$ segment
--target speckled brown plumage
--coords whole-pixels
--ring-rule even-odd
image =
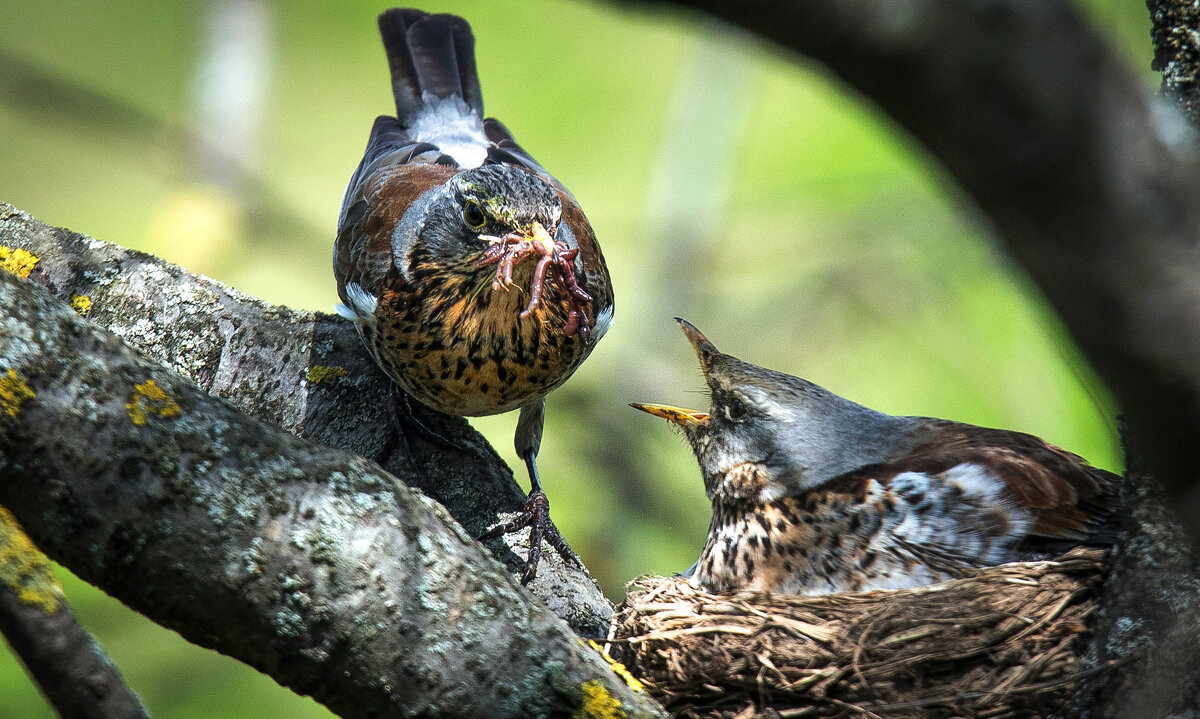
[[[533,525],[527,581],[534,576],[543,534],[566,556],[570,555],[550,523],[535,464],[542,433],[544,396],[567,380],[603,336],[613,316],[613,295],[604,259],[589,222],[572,194],[524,151],[498,121],[484,118],[469,25],[459,17],[393,8],[378,18],[391,69],[397,115],[377,117],[362,161],[352,177],[343,200],[332,260],[343,314],[354,322],[372,356],[401,389],[422,403],[443,412],[475,417],[520,409],[515,444],[530,473],[532,488],[526,513],[513,526]]]
[[[1116,539],[1115,509],[1120,478],[1032,435],[930,418],[888,416],[852,403],[806,381],[747,363],[719,352],[698,330],[680,321],[699,355],[714,402],[708,413],[655,405],[635,405],[682,427],[700,461],[714,513],[706,543],[691,579],[709,591],[749,589],[808,594],[917,586],[959,576],[972,569],[1057,552],[1077,544],[1107,545]]]

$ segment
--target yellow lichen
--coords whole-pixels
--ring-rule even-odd
[[[0,583],[22,603],[40,608],[47,613],[54,613],[60,605],[62,590],[52,571],[49,560],[28,538],[13,515],[6,508],[0,507]]]
[[[35,393],[25,381],[14,370],[9,369],[6,375],[0,375],[0,409],[10,416],[16,417],[22,403],[27,400],[36,397]]]
[[[89,296],[78,294],[73,294],[69,300],[69,304],[72,309],[82,316],[86,316],[92,306],[92,302]]]
[[[23,249],[4,246],[0,245],[0,268],[9,272],[23,279],[28,278],[39,258]]]
[[[614,697],[604,685],[598,680],[592,680],[582,683],[581,688],[583,699],[581,706],[574,713],[571,719],[626,719],[626,713],[622,708],[622,703]]]
[[[138,426],[146,425],[148,416],[155,415],[165,418],[171,418],[177,416],[180,412],[180,406],[172,399],[152,380],[148,380],[135,386],[129,402],[125,406],[132,422]]]
[[[612,671],[622,678],[631,689],[638,692],[643,692],[646,690],[645,685],[626,668],[624,664],[616,661],[609,656],[598,643],[593,640],[588,640],[588,645],[602,656],[609,664]]]
[[[347,375],[348,371],[343,366],[332,366],[314,365],[308,372],[306,378],[309,383],[318,384],[322,382],[336,379]]]

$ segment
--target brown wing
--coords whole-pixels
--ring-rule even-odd
[[[335,244],[333,261],[339,296],[343,303],[347,302],[345,287],[347,283],[356,283],[378,297],[393,262],[391,242],[392,233],[406,209],[425,191],[443,183],[459,170],[451,165],[416,163],[406,163],[403,154],[393,155],[393,161],[380,163],[366,176],[349,192]]]
[[[1033,513],[1034,523],[1029,534],[1049,539],[1112,542],[1121,477],[1110,472],[1093,467],[1080,457],[1028,434],[932,419],[926,421],[930,438],[911,452],[919,462],[930,467],[937,466],[946,468],[965,461],[980,464],[1002,480],[1018,502]]]
[[[1030,537],[1074,543],[1111,544],[1116,538],[1119,476],[1090,465],[1082,458],[1028,434],[1005,430],[984,428],[945,420],[921,419],[924,426],[917,444],[896,460],[860,469],[837,481],[850,482],[867,475],[884,481],[908,470],[936,475],[964,462],[982,466],[1002,481],[1015,500],[1033,514],[1033,525],[1029,531]]]

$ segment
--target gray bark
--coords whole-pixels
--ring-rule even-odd
[[[1196,649],[1200,631],[1200,576],[1197,572],[1194,553],[1185,533],[1163,504],[1161,489],[1137,462],[1138,451],[1129,451],[1131,461],[1123,489],[1123,505],[1129,539],[1116,550],[1087,658],[1088,667],[1112,666],[1113,670],[1101,673],[1078,690],[1070,714],[1076,717],[1140,718],[1183,714],[1197,709],[1197,697],[1200,693],[1200,650]]]
[[[252,417],[323,445],[344,449],[378,462],[385,470],[442,503],[473,537],[520,510],[525,499],[511,472],[486,441],[461,418],[440,414],[413,403],[412,409],[418,420],[450,443],[409,431],[402,440],[396,433],[389,382],[370,359],[349,322],[335,316],[272,306],[208,278],[192,275],[158,258],[46,225],[0,201],[0,245],[21,248],[40,258],[28,278],[65,301],[87,297],[87,319]],[[583,635],[606,633],[612,609],[593,579],[548,551],[530,590]],[[527,551],[527,535],[514,534],[488,543],[500,560],[519,576]]]
[[[96,641],[83,627],[67,603],[47,557],[32,544],[10,513],[0,509],[0,632],[43,692],[47,700],[59,715],[84,719],[140,719],[148,716],[138,698],[125,683],[119,671]]]
[[[40,257],[30,277],[66,296],[88,295],[90,316],[121,331],[140,354],[33,283],[0,271],[0,402],[0,503],[11,510],[42,549],[82,577],[189,640],[242,660],[343,715],[557,716],[619,700],[630,716],[658,716],[657,705],[630,688],[560,620],[538,603],[435,502],[359,456],[315,443],[249,417],[233,404],[267,408],[284,426],[313,438],[371,449],[361,425],[372,420],[383,427],[382,409],[353,411],[344,404],[373,405],[371,390],[383,380],[360,362],[348,327],[333,318],[295,316],[149,258],[37,223],[9,207],[1,209],[0,246],[25,248]],[[456,467],[504,476],[481,440],[463,450],[436,449],[439,474],[422,473],[425,482],[455,477]],[[431,415],[428,422],[461,440],[466,429],[458,420]],[[234,401],[218,400],[179,374],[194,376]],[[347,369],[344,377],[311,375],[314,365]],[[417,459],[436,451],[419,444]],[[143,356],[158,353],[170,368]]]
[[[1147,0],[1153,25],[1154,59],[1151,67],[1163,75],[1163,92],[1178,103],[1193,125],[1200,125],[1200,4],[1192,0]]]

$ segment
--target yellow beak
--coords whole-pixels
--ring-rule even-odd
[[[526,231],[522,232],[535,246],[539,248],[539,252],[545,256],[552,257],[555,252],[555,242],[546,229],[539,222],[534,222],[532,226]]]
[[[668,420],[682,427],[688,426],[705,422],[709,417],[708,413],[682,409],[671,406],[654,404],[632,403],[631,407]]]

